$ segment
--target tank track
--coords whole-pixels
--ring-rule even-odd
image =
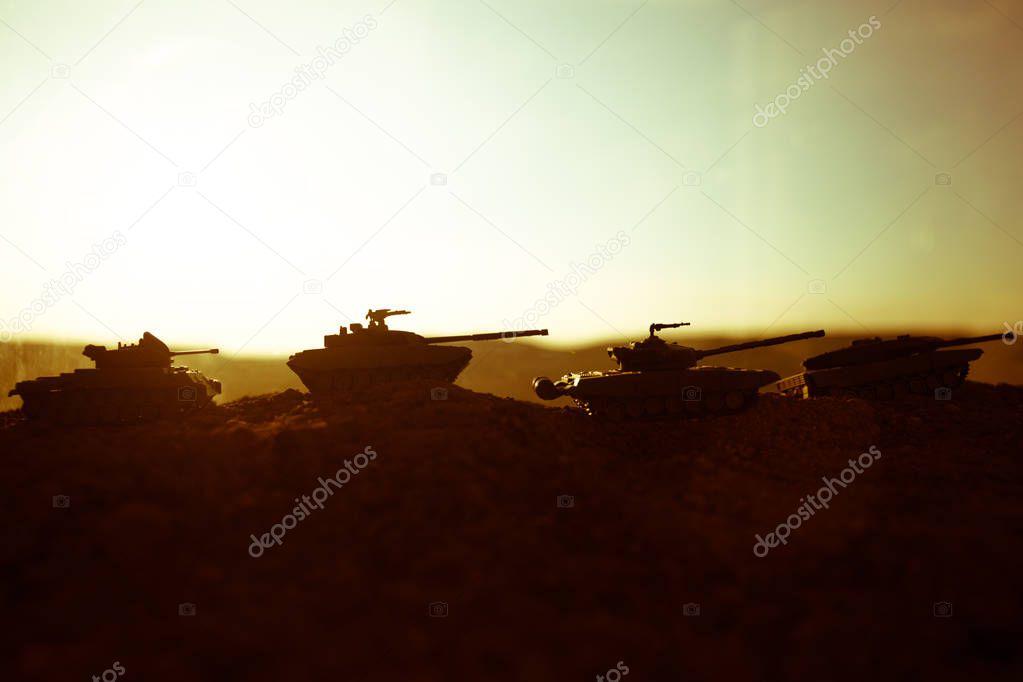
[[[748,389],[717,393],[703,392],[700,400],[686,400],[681,396],[653,396],[630,399],[593,399],[589,400],[573,399],[575,403],[593,417],[601,420],[612,421],[633,421],[657,419],[681,419],[707,416],[736,414],[751,408],[759,399],[759,389]]]
[[[177,388],[167,389],[153,389],[94,391],[79,390],[42,392],[23,395],[22,413],[30,419],[66,425],[95,425],[128,424],[186,415],[199,410],[213,401],[198,394],[195,400],[180,400]]]
[[[813,388],[803,386],[783,391],[784,395],[798,397],[830,396],[837,397],[857,397],[870,400],[878,399],[883,400],[902,398],[911,395],[933,396],[935,390],[942,388],[955,389],[964,383],[969,372],[970,364],[963,364],[940,371],[898,376],[885,381],[869,383],[857,386]]]
[[[300,377],[312,393],[335,393],[355,391],[375,385],[419,381],[432,381],[440,383],[453,383],[457,377],[468,364],[467,360],[442,365],[420,366],[409,366],[386,368],[336,370],[312,376]]]

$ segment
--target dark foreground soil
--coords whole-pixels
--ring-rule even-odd
[[[678,423],[601,426],[571,410],[546,408],[450,387],[447,400],[431,400],[426,385],[325,407],[294,391],[228,403],[181,423],[53,431],[11,420],[0,434],[4,541],[0,548],[5,627],[2,680],[88,680],[119,662],[129,680],[592,680],[623,662],[630,680],[1023,679],[1023,388],[968,384],[950,400],[871,404],[856,399],[797,401],[766,395],[756,409],[737,416]],[[764,558],[754,556],[755,535],[770,533],[824,484],[872,445],[883,455]],[[307,494],[368,446],[378,456],[257,559],[250,556],[251,534],[265,534]]]

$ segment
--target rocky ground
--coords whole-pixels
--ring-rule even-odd
[[[1018,679],[1023,667],[1023,551],[1023,388],[969,383],[947,401],[919,399],[873,405],[854,398],[795,401],[768,394],[750,413],[688,422],[601,425],[568,408],[544,407],[448,386],[448,400],[432,400],[425,384],[321,406],[297,391],[237,400],[178,423],[53,431],[6,415],[0,438],[5,536],[0,556],[7,634],[1,644],[15,680],[89,679],[119,662],[128,678],[151,680],[519,680],[591,680],[624,662],[628,680],[809,679]],[[755,537],[770,534],[811,495],[873,445],[882,455],[763,559],[754,555]],[[255,559],[250,554],[251,537],[266,533],[347,460],[360,472]],[[949,601],[952,617],[935,617],[936,604]],[[354,460],[369,447],[376,458]]]

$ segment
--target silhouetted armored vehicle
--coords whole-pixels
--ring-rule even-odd
[[[698,366],[699,361],[706,357],[753,348],[771,346],[825,335],[821,330],[702,350],[664,341],[655,334],[662,329],[686,326],[690,323],[650,324],[648,338],[623,346],[614,346],[607,349],[608,355],[617,361],[619,368],[611,370],[569,373],[556,382],[546,377],[537,377],[533,383],[536,394],[545,401],[568,395],[592,416],[614,420],[667,415],[694,416],[706,413],[735,413],[753,406],[759,395],[759,388],[778,380],[780,375],[772,371]]]
[[[291,356],[287,363],[312,393],[324,393],[346,391],[373,384],[406,381],[420,379],[452,383],[471,360],[472,352],[467,347],[435,345],[452,342],[495,340],[548,334],[548,329],[434,337],[424,337],[413,332],[393,330],[386,325],[386,317],[409,314],[406,310],[379,309],[367,311],[368,328],[358,323],[350,324],[350,330],[341,325],[339,333],[324,336],[324,348],[305,350]]]
[[[937,337],[903,335],[885,341],[878,337],[854,340],[849,346],[808,358],[802,363],[806,371],[777,382],[778,389],[786,395],[808,397],[827,395],[842,395],[885,399],[910,394],[932,394],[940,388],[951,389],[963,384],[968,373],[970,362],[979,358],[983,353],[981,349],[941,350],[947,348],[1002,339],[1002,333],[983,336],[947,340]]]
[[[189,368],[172,366],[172,357],[205,353],[219,353],[218,349],[183,351],[172,351],[157,337],[146,331],[137,344],[125,345],[118,343],[117,350],[89,344],[82,353],[96,364],[95,369],[79,369],[53,377],[42,377],[17,383],[9,395],[19,395],[23,402],[22,412],[30,419],[46,419],[68,424],[94,424],[125,423],[190,413],[207,405],[221,392],[221,383]]]

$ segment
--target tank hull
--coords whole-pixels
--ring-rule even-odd
[[[9,395],[19,395],[23,402],[22,411],[28,418],[68,424],[97,424],[130,423],[189,414],[209,405],[221,391],[221,383],[185,367],[165,368],[80,369],[52,377],[43,377],[18,383]]]
[[[681,370],[637,371],[610,370],[568,374],[552,384],[544,384],[542,377],[534,382],[538,395],[545,400],[567,395],[592,416],[613,421],[649,417],[692,417],[710,414],[727,414],[740,412],[753,406],[757,401],[760,388],[779,380],[779,374],[768,370],[750,370],[719,367],[695,367]]]
[[[969,372],[969,363],[979,358],[984,353],[979,348],[962,350],[937,351],[889,360],[853,366],[808,371],[788,377],[778,382],[777,387],[783,394],[807,398],[829,395],[854,395],[866,398],[889,398],[907,394],[933,395],[934,391],[941,388],[952,389],[962,384]]]
[[[448,383],[453,382],[469,363],[472,356],[471,349],[455,346],[438,346],[422,344],[402,347],[398,350],[388,346],[353,348],[325,348],[305,350],[290,357],[287,364],[312,393],[344,392],[375,384],[425,380]]]

